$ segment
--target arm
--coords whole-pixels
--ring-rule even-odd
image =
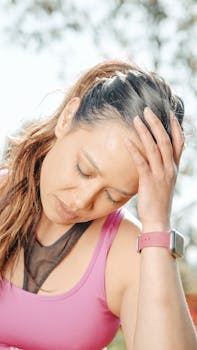
[[[166,248],[156,247],[143,248],[141,255],[140,265],[139,288],[137,300],[137,307],[134,336],[131,336],[131,331],[130,324],[133,324],[133,317],[132,313],[133,301],[134,283],[129,282],[122,299],[121,314],[121,321],[128,350],[197,350],[197,340],[194,327],[184,295],[176,260],[170,255]],[[134,144],[130,144],[130,151],[139,173],[138,204],[138,214],[142,223],[142,232],[159,231],[166,231],[170,226],[170,212],[173,188],[175,183],[178,165],[183,145],[182,134],[177,121],[171,121],[173,144],[172,148],[168,135],[159,120],[151,112],[146,111],[145,115],[157,141],[156,145],[144,124],[139,121],[134,124],[144,146],[146,157],[140,153]]]
[[[124,252],[124,262],[121,269],[124,277],[125,285],[124,291],[121,302],[120,317],[123,334],[127,350],[197,350],[197,342],[194,327],[185,298],[177,262],[169,253],[166,248],[154,247],[143,249],[141,254],[137,254],[136,249],[136,238],[140,232],[139,228],[135,226],[127,221],[122,224],[120,228],[124,237],[125,241],[122,245]]]
[[[175,350],[197,350],[197,340],[195,331],[185,298],[184,293],[176,260],[170,255],[166,248],[150,247],[142,250],[140,278],[140,286],[138,300],[137,322],[136,324],[134,342],[132,350]]]

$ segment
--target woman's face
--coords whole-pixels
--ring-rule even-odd
[[[78,222],[84,222],[105,216],[125,203],[134,195],[138,192],[138,175],[131,156],[126,147],[123,139],[128,136],[141,148],[140,142],[134,130],[129,130],[118,122],[112,121],[104,121],[93,127],[86,126],[78,128],[70,133],[64,130],[64,133],[56,133],[57,138],[55,143],[44,159],[41,171],[40,189],[44,215],[51,221],[58,224],[69,225]]]

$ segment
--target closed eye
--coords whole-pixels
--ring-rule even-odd
[[[92,175],[84,173],[79,166],[78,162],[75,166],[75,170],[76,169],[78,174],[83,177],[87,179],[92,177]],[[114,205],[116,206],[120,204],[122,202],[120,201],[114,200],[110,195],[108,191],[106,189],[105,192],[107,196],[107,197],[113,204]]]
[[[107,194],[107,198],[116,206],[120,204],[121,202],[122,201],[117,201],[112,199],[112,198],[107,190],[105,190],[106,194]]]
[[[80,169],[79,164],[75,164],[77,165],[75,167],[79,175],[80,174],[82,177],[89,178],[93,175],[87,174],[86,174]]]

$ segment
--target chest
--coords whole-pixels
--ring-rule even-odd
[[[4,289],[5,293],[1,293],[0,302],[1,315],[0,320],[0,349],[2,344],[28,350],[52,350],[56,349],[63,350],[100,350],[110,343],[119,327],[119,322],[117,318],[108,316],[106,320],[106,313],[103,309],[101,304],[93,298],[93,295],[89,295],[83,290],[78,299],[78,293],[73,292],[65,296],[57,295],[52,297],[40,296],[32,294],[30,298],[27,292],[22,291],[18,294],[16,289],[14,292],[7,282]]]
[[[96,267],[92,262],[97,261],[95,258],[101,230],[101,226],[97,228],[92,226],[78,241],[70,252],[50,274],[45,281],[37,294],[29,293],[21,289],[23,284],[24,262],[24,253],[22,249],[16,266],[12,280],[13,286],[6,282],[1,294],[0,301],[1,316],[0,319],[0,344],[6,344],[29,350],[53,349],[86,350],[99,350],[103,348],[112,341],[119,327],[119,319],[113,315],[113,306],[117,307],[118,291],[113,283],[113,244],[106,260],[102,277],[98,273],[99,284],[97,280]],[[106,284],[105,290],[106,296],[98,289],[101,284]],[[7,271],[6,278],[10,280],[9,270]],[[115,303],[111,307],[110,303]],[[96,286],[94,289],[94,282]]]
[[[51,272],[42,285],[37,294],[40,295],[56,296],[71,291],[77,287],[83,280],[89,268],[95,253],[101,232],[101,230],[104,220],[100,220],[100,221],[90,226],[84,234],[80,238],[71,250]],[[116,253],[113,242],[106,260],[105,267],[104,276],[103,276],[105,288],[106,300],[109,310],[115,315],[119,317],[121,301],[121,283],[116,277],[117,264],[116,257]],[[19,258],[15,268],[13,277],[11,278],[9,269],[4,276],[19,288],[22,288],[23,284],[24,270],[24,251],[21,250]]]

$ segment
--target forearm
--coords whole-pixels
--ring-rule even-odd
[[[181,281],[177,261],[171,256],[166,248],[150,247],[143,249],[141,254],[140,283],[138,299],[138,307],[133,350],[197,350],[197,341],[195,329],[187,306]]]

